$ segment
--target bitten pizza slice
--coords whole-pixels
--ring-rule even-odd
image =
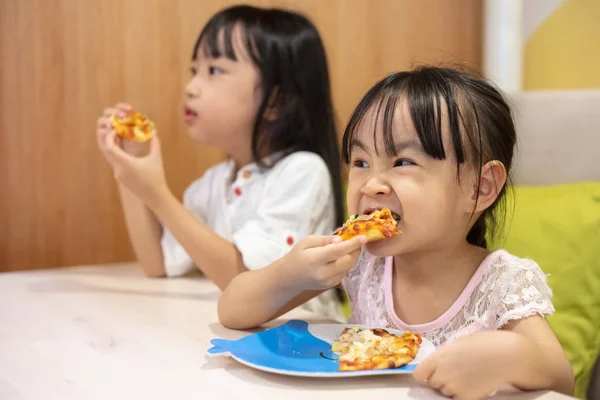
[[[360,235],[366,235],[368,242],[389,238],[401,233],[397,228],[397,222],[393,217],[392,212],[387,208],[373,210],[370,214],[356,215],[352,216],[345,222],[343,226],[335,231],[334,234],[341,236],[344,241]]]

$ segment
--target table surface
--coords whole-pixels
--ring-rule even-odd
[[[420,385],[410,375],[329,379],[288,377],[259,371],[240,364],[228,357],[207,358],[205,354],[213,338],[237,339],[249,333],[224,329],[218,322],[216,305],[220,292],[214,284],[198,275],[175,279],[147,279],[134,264],[112,264],[47,270],[5,273],[0,274],[0,399],[113,399],[196,398],[204,394],[215,395],[219,398],[270,399],[325,399],[364,396],[392,396],[396,399],[430,399],[441,398],[436,393]],[[303,319],[311,323],[329,323],[326,319],[301,310],[295,310],[266,326],[277,326],[290,319]],[[560,399],[569,397],[551,392],[533,392],[507,396],[513,399]]]

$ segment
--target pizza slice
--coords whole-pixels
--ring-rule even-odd
[[[374,210],[371,214],[355,215],[350,217],[341,228],[337,229],[333,234],[341,236],[344,241],[360,235],[366,235],[368,242],[389,238],[401,233],[397,228],[397,221],[393,218],[392,213],[388,208]]]
[[[332,351],[339,354],[339,371],[349,371],[383,369],[398,368],[409,363],[415,359],[422,341],[421,334],[406,331],[400,336],[394,335],[383,329],[364,329],[357,327],[344,329],[337,340],[333,343]]]
[[[155,129],[155,125],[147,116],[138,112],[134,112],[121,118],[116,115],[112,115],[110,118],[111,123],[115,130],[117,136],[138,142],[145,142],[151,139],[153,132]]]

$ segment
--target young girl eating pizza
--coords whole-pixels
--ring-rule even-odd
[[[224,10],[212,17],[200,34],[194,47],[191,65],[192,76],[184,91],[185,106],[182,111],[191,139],[222,149],[230,159],[213,167],[187,188],[182,205],[169,189],[165,180],[159,142],[156,133],[150,141],[150,153],[143,157],[141,144],[116,137],[111,117],[115,114],[124,117],[131,115],[132,106],[124,104],[106,109],[97,124],[98,145],[113,168],[118,185],[130,238],[142,269],[149,276],[180,276],[197,267],[223,290],[238,273],[264,267],[289,251],[296,242],[308,235],[330,233],[343,219],[339,158],[326,55],[319,33],[308,19],[295,13],[277,9],[264,9],[247,6],[236,6]],[[335,292],[330,291],[308,305],[310,309],[334,317],[338,315],[339,305]]]
[[[254,327],[276,317],[327,289],[342,283],[352,304],[350,323],[417,332],[439,348],[416,368],[414,376],[445,395],[461,398],[479,398],[490,394],[507,382],[521,389],[548,389],[570,394],[573,386],[573,372],[563,350],[545,319],[554,310],[545,274],[534,261],[517,257],[504,250],[489,251],[487,237],[503,228],[503,204],[516,141],[515,127],[510,109],[500,92],[485,81],[452,69],[423,67],[413,71],[391,74],[369,90],[353,113],[343,138],[343,158],[350,167],[347,201],[350,214],[366,214],[375,210],[389,209],[397,222],[398,235],[371,242],[363,234],[343,241],[340,236],[311,236],[301,241],[286,255],[265,268],[240,274],[230,284],[219,301],[219,317],[226,327],[241,329]]]

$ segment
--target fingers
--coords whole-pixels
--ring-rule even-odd
[[[130,161],[130,156],[122,150],[117,142],[121,138],[117,138],[115,130],[110,130],[104,137],[103,143],[102,143],[105,153],[111,164],[121,165]]]
[[[435,372],[434,370],[427,380],[427,385],[431,388],[435,390],[440,390],[444,387],[444,383],[445,383],[440,374]]]
[[[111,127],[112,127],[112,125],[109,118],[105,116],[101,116],[97,121],[97,129],[105,129]]]
[[[429,383],[428,381],[434,372],[436,363],[435,360],[435,352],[424,359],[416,368],[413,374],[413,376],[416,380]]]
[[[437,368],[436,354],[434,353],[429,356],[418,365],[413,374],[415,380],[426,383],[430,388],[436,390],[447,397],[453,397],[457,395],[457,391],[455,385],[456,382],[453,383],[448,380],[448,377]]]
[[[160,149],[161,151],[161,144],[156,131],[152,131],[152,136],[150,140],[150,156],[157,156],[161,154]]]
[[[114,161],[115,148],[121,149],[122,145],[122,140],[119,138],[115,138],[114,129],[110,119],[112,115],[116,114],[120,117],[123,117],[133,110],[132,106],[126,103],[119,103],[115,106],[104,109],[101,117],[97,119],[96,130],[96,136],[98,145],[101,150],[105,152],[109,149],[111,149],[113,161]]]
[[[100,118],[98,121],[97,126],[96,135],[98,146],[103,150],[105,149],[105,145],[106,137],[113,129],[108,120],[106,122],[101,120],[103,120],[106,118]]]
[[[118,110],[115,108],[107,108],[103,110],[103,116],[105,117],[109,117],[115,114],[117,114]]]
[[[133,109],[133,108],[130,104],[126,103],[118,103],[116,106],[117,109],[125,113],[128,113],[132,111]]]
[[[115,106],[104,109],[103,114],[104,117],[109,117],[115,114],[120,117],[123,117],[133,111],[133,107],[130,105],[126,103],[119,103]]]
[[[310,235],[303,239],[298,245],[303,249],[307,249],[311,248],[322,247],[332,243],[336,243],[342,240],[339,236],[327,235],[328,236],[317,235]]]
[[[438,389],[440,393],[447,397],[451,398],[455,396],[456,395],[456,391],[449,385],[445,385]]]
[[[342,277],[346,275],[349,270],[357,263],[361,253],[361,249],[359,248],[351,253],[344,255],[332,262],[333,266],[332,266],[336,273],[342,275]]]
[[[342,242],[334,242],[327,245],[319,249],[321,254],[325,262],[331,262],[349,254],[361,248],[367,241],[366,236],[361,235]]]
[[[96,130],[97,140],[99,146],[102,150],[106,149],[106,141],[107,135],[114,129],[110,120],[110,116],[116,112],[116,109],[112,108],[108,108],[103,111],[103,115],[97,120]]]

